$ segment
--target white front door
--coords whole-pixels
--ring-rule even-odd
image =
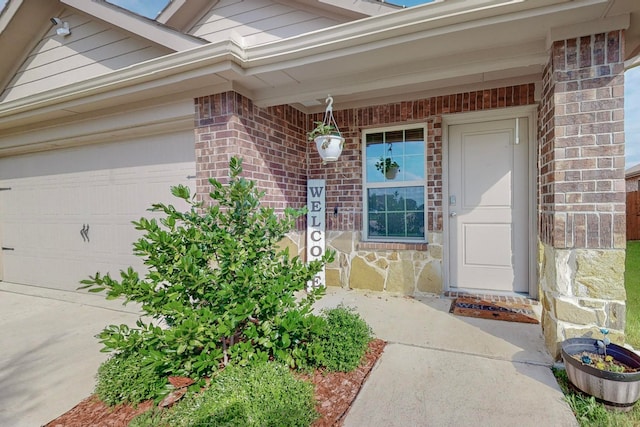
[[[449,197],[448,202],[449,240],[449,275],[450,287],[477,290],[516,292],[528,292],[528,143],[528,119],[520,118],[517,125],[515,119],[449,126]],[[516,128],[520,136],[516,140]]]

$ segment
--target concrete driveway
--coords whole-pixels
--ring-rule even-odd
[[[0,282],[0,426],[15,427],[31,427],[43,425],[70,409],[93,392],[96,370],[108,355],[100,352],[101,345],[95,337],[106,325],[126,323],[132,325],[138,317],[136,308],[124,306],[118,301],[106,301],[103,295],[67,292]]]

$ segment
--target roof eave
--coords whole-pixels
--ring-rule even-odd
[[[159,93],[166,93],[179,80],[182,89],[192,81],[193,88],[202,83],[200,79],[218,73],[217,77],[232,83],[236,80],[265,73],[284,71],[300,64],[312,64],[335,59],[347,58],[360,52],[369,52],[382,47],[393,47],[409,41],[421,43],[435,37],[445,37],[449,34],[460,35],[475,27],[490,26],[515,17],[534,16],[541,20],[560,10],[572,12],[571,8],[578,8],[582,5],[605,5],[606,0],[559,1],[540,0],[547,5],[543,8],[519,10],[522,5],[519,1],[481,0],[449,0],[438,5],[437,10],[426,8],[408,9],[400,13],[370,18],[263,45],[244,47],[242,40],[231,40],[198,47],[141,63],[78,83],[0,105],[0,128],[13,127],[37,120],[55,110],[68,109],[70,113],[81,111],[83,103],[97,109],[100,100],[130,92],[133,98],[145,89],[156,88]],[[540,49],[534,45],[526,55],[506,65],[521,68],[530,74],[532,65],[539,65],[546,60],[543,36]],[[259,98],[259,105],[270,105],[303,101],[299,92],[281,93],[275,92],[267,85]],[[307,91],[305,95],[314,96],[321,93],[326,96],[327,87],[318,84]],[[340,81],[339,70],[327,69],[327,80]],[[460,71],[469,65],[459,63]],[[399,84],[411,83],[407,79]],[[354,90],[346,87],[342,91]]]
[[[189,49],[207,44],[207,41],[180,32],[154,21],[101,1],[71,0],[60,0],[60,2],[68,6],[99,19],[128,32],[137,35],[174,51],[180,51]]]

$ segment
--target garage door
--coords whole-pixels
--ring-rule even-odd
[[[152,216],[147,210],[154,202],[170,202],[175,205],[177,201],[170,193],[170,187],[179,183],[195,187],[194,137],[192,131],[174,134],[18,156],[0,159],[0,242],[3,248],[0,256],[2,281],[74,291],[79,287],[79,281],[97,272],[117,274],[122,269],[132,266],[139,271],[143,271],[142,261],[132,255],[132,243],[142,234],[135,230],[130,221]]]

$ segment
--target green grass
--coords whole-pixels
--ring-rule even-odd
[[[610,411],[592,397],[575,392],[569,388],[569,384],[565,370],[553,370],[567,401],[581,426],[586,427],[631,427],[640,426],[640,404],[636,404],[631,412],[625,413]],[[636,349],[640,348],[640,241],[627,241],[625,279],[625,286],[627,295],[626,308],[626,324],[625,331],[626,341]]]
[[[627,295],[626,308],[626,329],[625,327],[626,342],[638,350],[640,347],[640,241],[627,241],[625,275],[625,286]]]
[[[635,427],[640,426],[640,405],[635,405],[631,412],[625,413],[607,410],[604,405],[597,402],[594,397],[585,395],[575,392],[569,388],[569,382],[565,370],[555,370],[554,368],[553,372],[561,388],[565,395],[565,399],[568,403],[575,415],[577,420],[582,427]]]

